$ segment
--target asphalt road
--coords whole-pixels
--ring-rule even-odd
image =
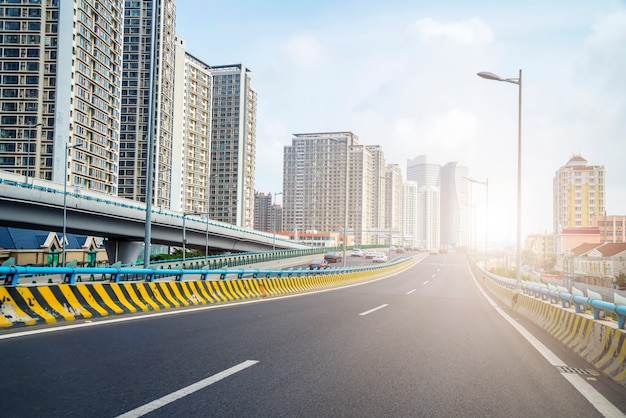
[[[180,310],[174,314],[118,317],[79,328],[44,327],[33,330],[55,331],[29,335],[0,332],[0,352],[0,416],[5,417],[114,417],[119,416],[194,417],[590,417],[606,415],[620,416],[626,409],[626,389],[601,376],[577,375],[592,391],[592,404],[489,303],[472,279],[464,259],[456,254],[430,256],[400,274],[365,284],[301,296],[248,303]],[[590,369],[582,360],[514,315],[513,322],[529,329],[568,366],[582,370]]]

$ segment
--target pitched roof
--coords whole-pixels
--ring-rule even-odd
[[[576,247],[572,249],[571,249],[573,257],[574,256],[580,256],[585,254],[593,250],[601,245],[602,244],[596,243],[583,243]]]
[[[626,251],[626,243],[606,243],[596,248],[597,251],[601,253],[602,257],[611,257]]]
[[[14,227],[0,227],[0,247],[11,250],[33,250],[40,249],[45,243],[49,236],[50,232],[39,230],[12,228]],[[81,249],[87,240],[88,236],[72,234],[66,234],[67,240],[66,249]],[[61,234],[57,234],[57,238],[60,243],[61,240]]]

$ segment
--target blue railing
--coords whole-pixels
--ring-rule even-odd
[[[0,277],[4,277],[4,285],[17,286],[21,276],[44,275],[63,276],[63,283],[73,285],[84,275],[94,281],[96,276],[100,276],[100,280],[107,280],[113,282],[118,282],[128,280],[144,280],[152,282],[158,278],[171,277],[176,281],[184,281],[186,276],[200,276],[200,280],[208,280],[212,275],[222,280],[227,279],[230,274],[240,278],[247,276],[254,278],[263,277],[269,278],[274,277],[295,277],[314,275],[342,274],[371,271],[396,265],[406,261],[408,257],[400,257],[389,262],[380,264],[321,270],[298,269],[294,270],[244,269],[157,269],[110,267],[90,268],[64,267],[35,267],[13,266],[0,266]]]
[[[587,290],[587,298],[582,291],[574,287],[571,292],[565,287],[553,285],[546,285],[541,283],[521,281],[521,289],[523,293],[556,304],[560,303],[563,308],[569,308],[573,305],[575,309],[576,313],[585,313],[588,309],[592,311],[594,320],[606,319],[606,314],[609,313],[616,315],[619,329],[625,329],[626,321],[626,298],[616,293],[614,296],[615,303],[602,300],[602,296],[594,291]],[[502,286],[512,290],[517,289],[517,284],[515,279],[500,277],[480,269],[480,271],[492,280]]]

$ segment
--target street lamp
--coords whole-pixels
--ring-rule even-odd
[[[276,211],[274,206],[275,204],[275,197],[284,193],[282,192],[277,192],[279,193],[275,193],[272,197],[273,202],[270,209],[271,211],[272,220],[273,228],[273,251],[275,251],[276,230]]]
[[[28,146],[27,155],[27,160],[26,179],[26,184],[28,184],[28,178],[30,169],[30,165],[31,143],[31,133],[29,130],[28,137],[27,148]],[[36,128],[43,125],[42,123],[38,123],[33,125],[29,125],[27,126],[31,129]],[[33,177],[36,175],[36,164],[34,172]],[[36,155],[35,158],[36,160]]]
[[[488,239],[488,197],[489,193],[488,178],[484,181],[475,180],[475,179],[467,177],[463,177],[467,180],[472,183],[482,184],[486,186],[485,210],[485,228],[484,261],[484,269],[487,273],[487,269]]]
[[[522,117],[522,71],[520,68],[518,78],[503,78],[491,72],[480,72],[476,75],[486,79],[506,82],[518,85],[518,158],[517,191],[517,220],[516,243],[516,283],[518,292],[521,288],[521,181],[522,167],[521,162],[522,140],[522,127],[521,123]]]
[[[182,241],[183,247],[182,253],[183,251],[182,258],[183,262],[185,262],[186,254],[186,219],[188,215],[198,216],[201,215],[207,215],[206,223],[205,238],[205,254],[208,259],[208,225],[209,223],[208,212],[188,212],[183,214],[183,237]]]
[[[62,266],[65,266],[66,262],[66,236],[67,214],[67,189],[68,155],[69,151],[73,148],[80,147],[80,143],[72,145],[66,144],[65,147],[64,170],[64,182],[63,205],[63,213],[62,236]]]

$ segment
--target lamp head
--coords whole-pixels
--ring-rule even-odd
[[[503,79],[499,76],[493,73],[489,72],[478,72],[477,75],[482,78],[488,79],[490,80],[503,81]]]

